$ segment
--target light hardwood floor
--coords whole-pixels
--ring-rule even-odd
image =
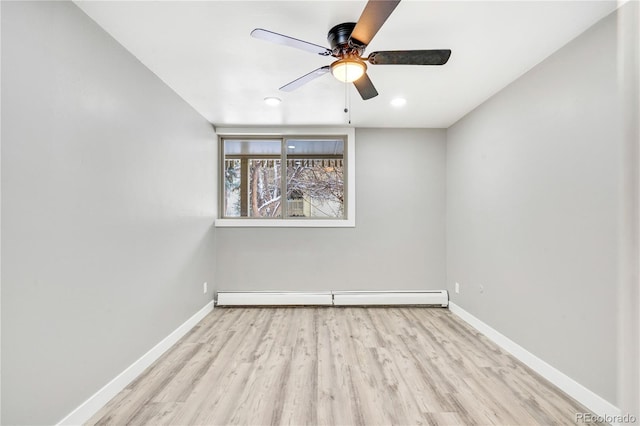
[[[107,425],[141,424],[206,425],[525,425],[575,424],[575,413],[588,411],[445,309],[410,307],[373,308],[306,308],[217,308],[176,345],[93,417],[87,424]]]

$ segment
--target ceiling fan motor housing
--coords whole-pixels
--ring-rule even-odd
[[[366,46],[362,46],[358,44],[354,44],[354,39],[350,40],[351,33],[356,25],[354,22],[348,22],[339,24],[330,29],[328,33],[327,38],[332,50],[333,56],[340,58],[347,56],[361,56]]]

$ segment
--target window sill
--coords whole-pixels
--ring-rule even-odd
[[[329,219],[325,220],[303,219],[289,219],[285,220],[281,219],[216,219],[214,223],[215,227],[244,227],[263,228],[267,227],[298,228],[342,228],[355,227],[355,219],[347,219],[339,220]]]

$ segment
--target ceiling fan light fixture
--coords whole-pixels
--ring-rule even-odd
[[[336,61],[331,64],[331,72],[335,78],[342,82],[349,83],[358,80],[366,72],[366,64],[361,60],[357,58],[347,58]]]

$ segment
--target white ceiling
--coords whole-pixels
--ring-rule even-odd
[[[333,25],[358,19],[367,1],[77,1],[78,6],[207,119],[217,126],[314,125],[346,125],[349,116],[343,112],[346,94],[350,97],[351,124],[357,127],[423,127],[446,128],[616,8],[616,1],[402,1],[367,48],[367,53],[379,50],[452,49],[451,59],[445,66],[369,66],[369,74],[380,95],[364,102],[351,84],[347,87],[328,74],[291,93],[279,92],[279,87],[321,66],[330,64],[332,59],[252,38],[249,34],[255,28],[263,28],[327,47],[326,34]],[[284,101],[277,107],[266,106],[263,100],[267,96],[278,96]],[[406,97],[407,104],[400,108],[391,107],[390,100],[399,96]]]

